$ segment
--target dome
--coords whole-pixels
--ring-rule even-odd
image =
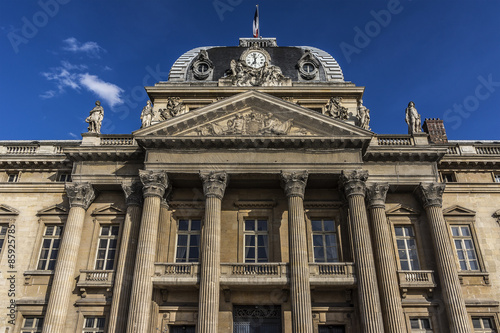
[[[279,68],[282,74],[293,82],[331,82],[343,83],[344,79],[342,71],[336,60],[328,53],[318,48],[307,46],[277,46],[275,38],[240,38],[240,46],[214,46],[198,47],[188,51],[178,58],[171,68],[168,81],[172,83],[189,82],[191,83],[217,81],[231,73],[231,65],[233,60],[242,59],[244,52],[250,49],[259,50],[266,55],[269,66],[274,66]]]

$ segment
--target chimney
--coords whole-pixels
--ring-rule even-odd
[[[429,134],[429,138],[432,143],[438,143],[436,144],[444,143],[448,142],[444,125],[443,121],[438,118],[426,118],[423,124],[423,129],[425,133]]]

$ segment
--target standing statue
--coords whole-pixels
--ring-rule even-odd
[[[348,118],[348,110],[346,107],[342,106],[342,97],[331,97],[329,101],[323,108],[322,113],[336,119],[345,120],[349,119]]]
[[[362,128],[368,130],[370,130],[369,124],[370,120],[370,110],[363,105],[363,101],[360,99],[358,102],[358,115],[357,113],[358,125]]]
[[[145,128],[151,125],[151,123],[153,115],[153,109],[151,105],[151,101],[149,99],[147,102],[147,105],[144,107],[143,108],[140,119],[141,119],[142,123],[142,124],[141,128]]]
[[[413,101],[410,101],[405,111],[405,118],[406,122],[408,125],[408,134],[420,133],[422,131],[421,128],[421,117],[417,110]]]
[[[95,104],[96,105],[90,112],[89,118],[88,116],[85,121],[89,124],[88,128],[88,132],[91,133],[95,133],[100,134],[100,131],[104,114],[104,112],[103,108],[100,103],[100,101],[96,101]]]

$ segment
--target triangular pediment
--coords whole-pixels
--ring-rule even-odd
[[[121,209],[115,206],[111,205],[105,205],[107,206],[100,207],[95,209],[92,213],[92,215],[121,215],[126,213]]]
[[[59,204],[56,204],[43,209],[39,211],[38,211],[37,215],[67,215],[68,213],[68,209],[63,206]]]
[[[443,215],[451,216],[455,215],[464,216],[475,216],[476,213],[473,211],[464,207],[458,205],[454,205],[452,206],[447,208],[443,210]]]
[[[370,139],[373,133],[343,121],[329,117],[320,113],[283,100],[265,93],[254,90],[250,90],[213,103],[204,107],[200,108],[162,122],[134,132],[136,139],[143,140],[149,137],[167,137],[172,139],[192,138],[240,138],[256,137],[267,138],[334,138],[359,138]]]
[[[19,213],[19,211],[9,206],[4,204],[0,204],[0,215],[18,215]]]
[[[398,204],[398,205],[386,211],[386,215],[418,215],[421,213],[420,212],[408,206],[400,204]]]

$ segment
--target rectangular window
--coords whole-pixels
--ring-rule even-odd
[[[19,178],[19,173],[17,172],[15,173],[9,173],[8,176],[8,182],[14,183],[12,182],[18,182]]]
[[[97,270],[112,270],[114,266],[115,256],[117,245],[119,229],[119,225],[102,225],[100,231],[100,235],[98,243],[97,255],[96,259],[95,268]]]
[[[396,241],[401,270],[420,270],[414,231],[411,226],[395,226]]]
[[[454,173],[450,172],[444,172],[440,175],[442,176],[442,181],[445,182],[456,182],[456,179]]]
[[[198,262],[199,260],[200,233],[201,227],[201,219],[180,219],[178,222],[178,234],[177,241],[176,262]]]
[[[494,324],[492,318],[476,317],[472,317],[472,321],[474,330],[474,332],[479,332],[486,333],[497,332],[494,326]]]
[[[21,331],[21,333],[38,333],[42,332],[43,322],[43,317],[38,317],[29,316],[25,317],[24,318],[23,325]]]
[[[86,333],[99,333],[104,332],[105,324],[105,317],[85,317],[84,324],[83,332]]]
[[[433,332],[431,325],[431,323],[430,318],[410,318],[411,333],[412,332]]]
[[[461,271],[479,271],[479,266],[475,248],[469,226],[457,225],[452,225],[451,228],[452,235]]]
[[[345,333],[345,326],[341,325],[319,325],[318,328],[318,333]]]
[[[244,222],[244,234],[245,262],[251,263],[264,262],[269,262],[268,234],[268,221],[265,219],[246,219]]]
[[[195,326],[193,325],[176,325],[174,326],[170,326],[170,332],[173,333],[195,333]]]
[[[58,175],[58,181],[61,182],[71,182],[71,174],[67,173],[62,173]]]
[[[8,225],[6,224],[0,224],[0,254],[2,250],[5,242],[6,237],[8,228]]]
[[[56,225],[46,225],[45,228],[42,242],[40,254],[38,263],[37,270],[54,270],[59,249],[60,245],[60,241],[62,232],[62,226]]]
[[[314,261],[318,263],[331,262],[339,262],[338,239],[337,234],[335,226],[335,221],[332,219],[313,219],[311,221],[313,244]]]
[[[496,183],[500,183],[500,173],[496,174],[494,174],[494,180]]]

